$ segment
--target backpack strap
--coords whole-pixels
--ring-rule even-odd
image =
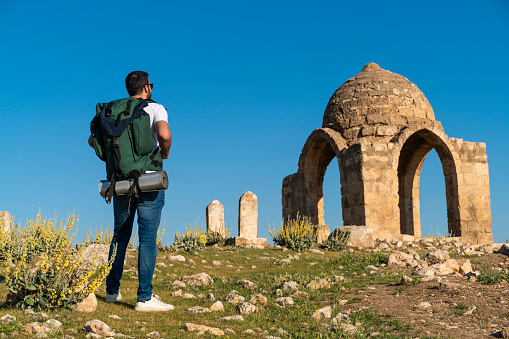
[[[103,105],[103,109],[105,110],[105,116],[107,117],[111,116],[112,111],[111,109],[113,105],[114,102],[112,101],[107,104],[108,105]]]
[[[100,114],[100,120],[103,127],[106,132],[111,136],[120,136],[125,129],[129,126],[134,119],[138,118],[141,114],[146,114],[143,109],[145,107],[148,105],[146,101],[142,99],[138,99],[138,104],[134,108],[132,116],[126,119],[120,120],[121,115],[127,111],[125,110],[119,114],[116,120],[110,119],[108,117],[108,107],[104,108],[103,109]],[[109,113],[111,116],[111,106]],[[131,99],[128,101],[128,105],[131,106],[129,103]],[[106,105],[110,107],[110,104]],[[136,100],[135,98],[131,100]]]
[[[127,101],[126,108],[122,113],[118,114],[116,121],[114,126],[116,127],[120,122],[121,120],[122,114],[126,116],[127,116],[131,113],[130,112],[132,101],[132,99],[130,99]]]
[[[113,196],[116,196],[116,192],[115,187],[117,179],[120,179],[121,175],[120,166],[121,155],[119,147],[119,137],[114,135],[112,146],[113,144],[114,156],[114,170],[110,179],[110,186],[107,191],[105,197],[106,204],[110,204]]]
[[[129,175],[134,178],[134,181],[130,188],[128,192],[127,197],[129,199],[131,198],[133,194],[137,197],[138,197],[138,193],[141,193],[141,189],[139,185],[139,179],[142,173],[140,171],[136,170],[133,170],[129,172]]]
[[[161,167],[163,166],[162,162],[160,162],[154,159],[155,157],[155,156],[159,150],[159,147],[155,149],[154,150],[150,156],[151,164],[157,167]]]

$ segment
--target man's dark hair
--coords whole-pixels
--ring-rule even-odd
[[[130,73],[126,76],[125,82],[127,91],[130,97],[131,96],[132,96],[140,94],[142,90],[145,85],[149,84],[148,75],[149,77],[148,73],[141,71],[134,71]]]

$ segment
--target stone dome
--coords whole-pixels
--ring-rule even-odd
[[[324,113],[322,127],[332,128],[341,133],[345,139],[349,140],[364,137],[383,137],[395,135],[403,126],[411,123],[421,121],[433,122],[435,119],[433,109],[424,95],[417,86],[401,75],[382,69],[375,63],[366,64],[361,72],[347,81],[337,89],[330,99]]]

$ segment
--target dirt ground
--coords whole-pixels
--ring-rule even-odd
[[[412,333],[416,331],[430,335],[448,338],[493,338],[505,327],[509,327],[509,285],[505,280],[502,284],[485,285],[475,281],[470,281],[460,276],[449,276],[441,278],[453,287],[442,287],[437,281],[421,282],[417,284],[404,285],[397,283],[386,285],[375,285],[352,292],[351,297],[363,298],[354,306],[359,307],[372,307],[382,315],[392,315],[399,319],[403,325],[412,324]],[[490,254],[481,256],[473,256],[469,258],[474,264],[474,270],[478,270],[485,264],[495,267],[509,267],[509,258],[500,254]],[[417,307],[422,302],[428,302],[432,306],[424,309]],[[471,314],[463,314],[472,306],[476,306]],[[352,305],[345,305],[345,310],[347,310]],[[402,269],[410,275],[411,271]]]

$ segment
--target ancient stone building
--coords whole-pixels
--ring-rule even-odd
[[[484,143],[469,142],[447,136],[440,122],[436,121],[432,107],[417,86],[404,77],[381,68],[374,62],[365,66],[360,73],[345,82],[331,97],[324,113],[322,127],[313,131],[306,141],[299,159],[297,173],[284,178],[282,188],[283,218],[294,218],[298,213],[309,216],[315,224],[324,224],[323,199],[323,180],[326,169],[332,159],[337,158],[340,173],[342,210],[344,225],[368,226],[373,229],[375,238],[400,238],[402,234],[421,236],[419,194],[419,181],[421,168],[428,153],[435,148],[441,162],[445,181],[448,225],[449,232],[454,236],[462,237],[465,242],[480,244],[492,242],[489,180],[486,147]]]

